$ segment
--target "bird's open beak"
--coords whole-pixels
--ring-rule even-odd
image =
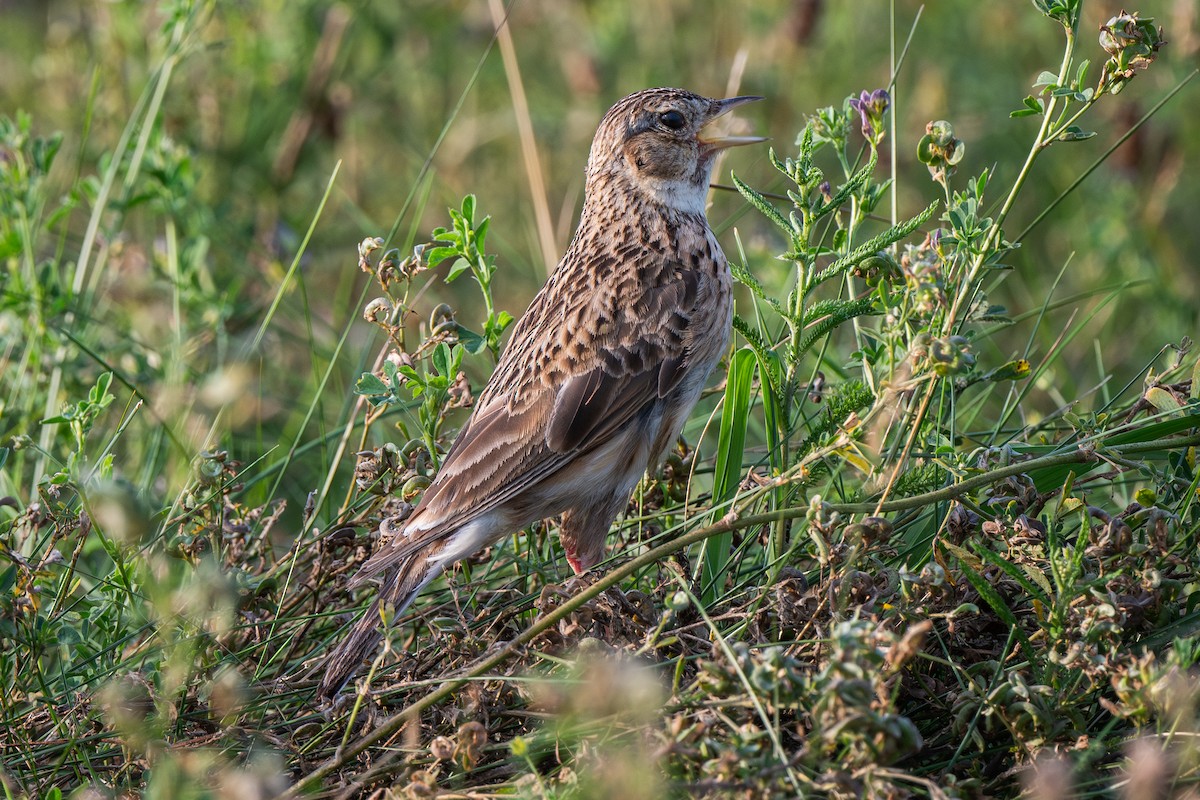
[[[711,152],[731,147],[753,144],[767,141],[769,137],[745,136],[718,136],[714,138],[700,138],[699,142],[704,149]],[[710,115],[708,124],[737,107],[747,103],[764,99],[760,96],[739,96],[718,101],[714,111]]]

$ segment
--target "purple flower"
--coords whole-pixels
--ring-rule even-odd
[[[851,98],[849,102],[851,107],[860,113],[861,121],[861,129],[863,134],[868,140],[878,143],[882,138],[884,132],[883,117],[890,104],[890,96],[885,89],[877,89],[872,92],[862,91],[859,98]]]

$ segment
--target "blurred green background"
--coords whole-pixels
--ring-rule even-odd
[[[547,252],[562,253],[582,201],[583,168],[592,133],[605,108],[626,93],[651,85],[674,85],[717,96],[733,91],[767,97],[740,114],[782,154],[790,154],[805,113],[889,83],[891,3],[784,0],[697,2],[517,0],[504,6],[480,0],[339,3],[267,0],[197,4],[199,20],[174,64],[149,160],[189,195],[173,212],[186,275],[165,274],[163,208],[150,203],[132,208],[98,285],[89,321],[130,376],[160,371],[161,341],[174,335],[171,285],[183,281],[184,346],[154,402],[185,409],[178,430],[197,450],[220,440],[248,459],[282,440],[313,441],[351,400],[351,386],[378,346],[373,329],[358,320],[367,277],[356,268],[356,243],[395,231],[395,244],[423,241],[467,192],[493,217],[488,248],[498,255],[497,305],[519,315],[547,273]],[[1050,350],[1072,314],[1091,314],[1107,296],[1098,289],[1141,281],[1101,308],[1090,325],[1097,341],[1075,339],[1029,397],[1040,414],[1080,397],[1111,372],[1117,386],[1136,377],[1164,346],[1197,329],[1200,186],[1190,178],[1200,160],[1199,82],[1187,87],[1027,237],[992,297],[1015,315],[1039,310],[1051,293],[1066,301],[1039,326],[1021,323],[997,336],[996,364],[1034,342],[1034,359]],[[911,215],[940,193],[913,154],[927,121],[947,118],[969,148],[957,180],[999,164],[991,199],[1000,199],[1018,170],[1037,122],[1009,119],[1042,70],[1058,70],[1062,33],[1026,1],[945,0],[923,7],[895,88],[900,216]],[[0,111],[30,111],[35,131],[66,136],[54,177],[65,191],[76,174],[97,174],[150,82],[164,45],[158,32],[186,3],[3,0],[0,30]],[[1155,0],[1135,8],[1164,26],[1168,44],[1153,67],[1082,123],[1101,134],[1088,142],[1058,146],[1041,162],[1005,229],[1012,238],[1198,62],[1197,0]],[[737,226],[754,271],[768,286],[786,281],[787,266],[771,258],[783,244],[733,193],[719,192],[710,215],[729,252],[736,252],[730,226]],[[300,263],[301,280],[285,295],[262,347],[243,358],[339,163],[332,194]],[[717,180],[728,184],[728,168],[760,189],[778,186],[763,147],[732,152]],[[466,324],[479,318],[478,296],[464,281],[449,288],[435,282],[417,305],[418,314],[449,298]],[[1088,2],[1079,53],[1103,63],[1095,31],[1120,5]],[[542,177],[534,187],[523,153],[515,84],[525,95]],[[898,51],[922,6],[905,0],[894,4]],[[495,15],[507,11],[519,77],[495,40]],[[81,242],[89,208],[85,202],[65,220],[68,253]],[[301,498],[317,479],[300,471],[287,479],[286,492]],[[76,383],[87,386],[101,368],[81,358]],[[347,347],[334,357],[341,332],[354,323]],[[308,400],[319,389],[317,414],[307,419]],[[472,366],[477,387],[487,369],[481,360]],[[317,382],[331,359],[335,366],[326,385]],[[548,213],[538,226],[539,197]]]

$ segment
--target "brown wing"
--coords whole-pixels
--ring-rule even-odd
[[[640,286],[627,282],[605,296],[598,287],[587,297],[570,297],[563,284],[552,280],[539,294],[523,318],[468,423],[460,433],[411,520],[429,520],[420,530],[389,542],[364,565],[357,581],[379,574],[417,550],[451,534],[474,519],[493,510],[555,473],[578,455],[599,446],[643,410],[670,392],[684,376],[688,365],[686,332],[697,298],[698,274],[673,264],[658,265],[653,279]]]
[[[666,396],[680,381],[687,369],[686,331],[696,299],[698,278],[695,272],[680,270],[669,270],[670,279],[645,294],[640,302],[618,322],[614,343],[600,346],[590,368],[570,376],[557,392],[545,436],[548,447],[555,452],[586,450],[605,442],[618,429],[653,402]]]

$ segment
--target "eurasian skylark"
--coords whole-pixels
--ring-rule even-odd
[[[579,226],[565,255],[516,327],[495,371],[416,510],[363,567],[353,584],[379,580],[379,596],[328,660],[319,693],[335,694],[379,641],[380,604],[390,604],[398,615],[425,585],[453,563],[538,520],[561,514],[560,534],[569,564],[579,574],[602,560],[606,535],[643,473],[654,468],[676,438],[728,343],[731,319],[731,276],[723,253],[707,221],[704,207],[715,156],[723,148],[765,141],[757,137],[701,138],[703,126],[756,96],[715,100],[677,89],[650,89],[628,96],[609,109],[598,127],[587,162],[585,200]]]

